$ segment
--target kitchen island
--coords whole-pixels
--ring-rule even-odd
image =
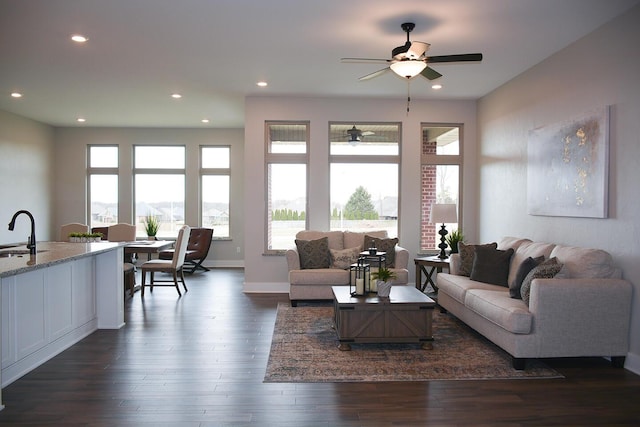
[[[124,325],[123,248],[121,243],[106,242],[90,243],[38,242],[36,255],[31,255],[25,246],[0,249],[0,331],[1,355],[0,386],[4,387],[37,367],[98,329],[118,329]]]

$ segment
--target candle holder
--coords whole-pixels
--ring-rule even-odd
[[[367,294],[370,290],[370,265],[363,262],[360,259],[358,262],[351,265],[350,268],[350,294],[353,296],[363,296]]]

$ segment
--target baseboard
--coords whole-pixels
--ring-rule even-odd
[[[244,268],[244,260],[213,260],[211,261],[207,261],[202,264],[208,268]]]
[[[280,282],[271,283],[259,282],[244,282],[243,289],[243,293],[278,293],[289,294],[289,283],[287,282],[284,283]]]
[[[624,364],[625,369],[626,369],[638,375],[640,375],[640,356],[636,354],[632,353],[628,353],[625,360],[625,366]]]

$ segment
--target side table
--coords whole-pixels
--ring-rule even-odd
[[[434,280],[435,278],[434,273],[441,273],[444,268],[449,268],[449,258],[442,259],[437,256],[431,256],[427,257],[418,257],[414,259],[416,270],[416,288],[423,292],[426,290],[428,285],[431,285],[434,290],[434,295],[428,295],[432,298],[437,295],[438,288]],[[425,276],[425,282],[422,281],[422,272]]]

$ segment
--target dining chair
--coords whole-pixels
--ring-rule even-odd
[[[65,224],[61,226],[60,231],[60,241],[69,241],[69,234],[74,233],[89,233],[89,226],[85,224],[77,223],[68,223],[70,224]]]
[[[190,232],[190,226],[184,225],[179,231],[173,256],[171,260],[153,259],[146,262],[140,267],[142,272],[141,297],[144,297],[145,286],[149,286],[152,292],[154,286],[174,286],[180,296],[182,295],[179,288],[178,279],[178,274],[185,292],[188,292],[184,279],[184,274],[183,270],[185,254],[188,243]],[[172,280],[156,280],[154,274],[158,272],[163,272],[172,274]],[[150,283],[146,285],[146,273],[150,272]],[[157,283],[167,283],[157,285]]]
[[[212,242],[213,228],[193,227],[192,226],[184,259],[186,273],[192,274],[199,269],[206,271],[210,270],[202,264],[207,257]],[[167,260],[172,259],[175,251],[175,248],[173,249],[164,250],[159,253],[159,258]],[[189,271],[186,268],[187,266],[191,267]]]
[[[137,226],[125,223],[120,223],[109,226],[107,232],[108,240],[112,242],[128,242],[135,241],[136,237],[136,227]],[[133,297],[135,290],[135,266],[132,261],[130,254],[125,254],[124,263],[124,278],[125,286],[129,291],[131,297]]]

